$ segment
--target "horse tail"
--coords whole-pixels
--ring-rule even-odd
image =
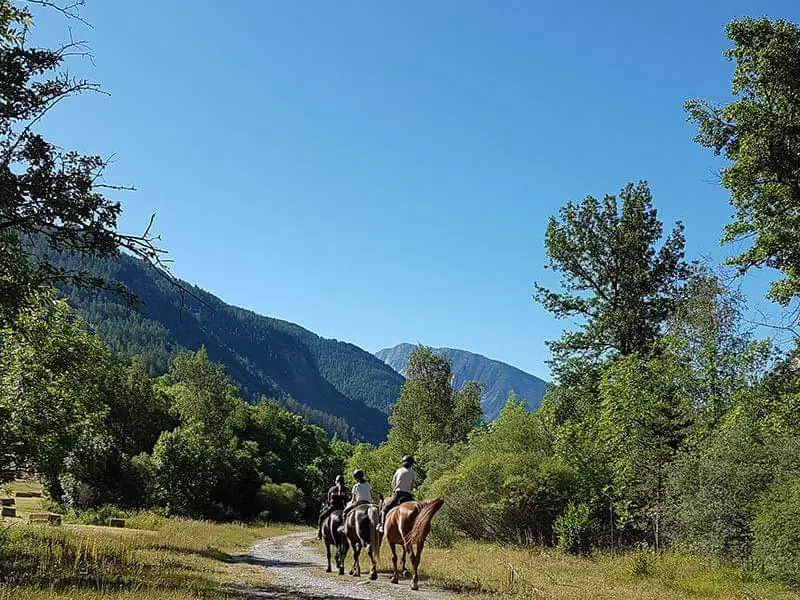
[[[378,517],[374,518],[375,511],[371,510],[369,515],[370,519],[370,544],[376,563],[380,558],[380,553],[381,539],[376,527],[380,522],[380,512],[378,512]]]
[[[420,503],[420,510],[415,519],[410,533],[408,538],[408,543],[413,544],[422,543],[427,536],[427,531],[434,516],[440,509],[444,502],[440,497],[431,501]]]

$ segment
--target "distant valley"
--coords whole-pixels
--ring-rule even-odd
[[[66,255],[55,255],[50,258],[63,269],[89,271],[126,287],[141,301],[133,307],[119,294],[62,286],[61,291],[75,308],[83,314],[113,351],[125,359],[137,355],[145,358],[151,373],[157,375],[166,372],[171,356],[182,350],[194,350],[205,347],[211,359],[222,364],[245,397],[254,402],[270,398],[343,439],[378,443],[384,439],[388,430],[388,416],[405,380],[402,373],[413,345],[404,344],[372,354],[350,343],[324,338],[295,324],[230,305],[199,287],[184,283],[190,294],[182,294],[163,277],[137,259],[124,255],[115,260],[85,260]],[[464,351],[445,348],[438,350],[451,360],[457,387],[472,379],[487,383],[482,405],[486,419],[495,419],[512,389],[531,409],[538,406],[544,393],[545,382],[509,365]]]
[[[195,286],[185,284],[192,294],[183,295],[163,277],[139,260],[124,255],[116,260],[92,261],[56,255],[51,258],[60,267],[71,270],[83,269],[100,275],[109,281],[122,283],[140,299],[138,306],[130,306],[120,294],[62,286],[61,291],[95,328],[110,348],[122,357],[144,356],[153,375],[166,372],[171,355],[183,349],[196,350],[204,345],[211,360],[223,364],[232,380],[240,387],[242,394],[252,402],[268,397],[344,439],[377,442],[384,440],[388,429],[388,412],[399,396],[404,378],[376,357],[352,344],[321,337],[293,323],[264,316],[227,304],[215,296]]]
[[[485,417],[489,420],[496,418],[512,390],[519,398],[524,398],[529,409],[533,410],[538,407],[545,393],[546,382],[541,379],[505,363],[463,350],[447,348],[439,348],[434,351],[447,357],[451,363],[456,387],[462,386],[466,381],[473,380],[484,381],[486,387],[482,400],[482,406]],[[375,355],[399,373],[404,373],[407,360],[414,347],[412,344],[405,343],[378,351]]]

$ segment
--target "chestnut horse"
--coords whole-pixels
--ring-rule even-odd
[[[400,545],[403,551],[402,558],[403,571],[405,575],[406,555],[410,556],[412,569],[412,590],[418,590],[418,569],[425,541],[429,533],[432,519],[444,503],[444,499],[436,499],[429,501],[415,502],[405,502],[392,509],[386,517],[384,531],[392,553],[393,573],[392,583],[398,583],[399,579],[396,545]]]

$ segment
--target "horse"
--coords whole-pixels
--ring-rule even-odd
[[[377,562],[380,557],[380,549],[382,538],[377,529],[380,519],[380,514],[378,506],[374,504],[356,505],[345,517],[344,528],[344,533],[353,550],[354,564],[349,574],[357,577],[361,576],[360,557],[361,551],[366,547],[372,566],[370,573],[370,580],[377,580]]]
[[[323,539],[326,547],[327,561],[327,567],[326,572],[331,572],[331,546],[335,546],[335,561],[339,575],[344,575],[345,559],[348,549],[348,541],[346,536],[338,530],[343,524],[341,509],[333,512],[324,521],[322,526],[323,530]]]
[[[392,553],[393,572],[392,583],[397,584],[399,580],[398,565],[396,546],[400,545],[403,551],[402,558],[403,575],[406,575],[406,555],[410,556],[412,569],[412,590],[418,590],[418,569],[425,541],[429,533],[432,519],[444,503],[444,499],[436,499],[428,501],[415,501],[405,502],[393,508],[388,513],[385,520],[384,533]]]

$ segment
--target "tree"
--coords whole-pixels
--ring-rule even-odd
[[[236,421],[243,418],[244,403],[238,395],[238,391],[228,378],[222,365],[209,362],[206,349],[202,348],[194,353],[188,352],[177,355],[174,359],[169,373],[164,379],[166,393],[172,398],[172,405],[184,423],[203,423],[210,435],[229,438]]]
[[[687,375],[681,385],[693,408],[704,431],[714,428],[734,401],[736,395],[754,385],[765,370],[772,348],[768,341],[754,340],[750,331],[744,328],[742,316],[744,305],[741,295],[725,288],[718,277],[706,269],[701,269],[689,280],[684,296],[669,319],[665,338],[667,349],[685,365]]]
[[[18,462],[33,468],[39,474],[54,499],[60,500],[61,492],[58,480],[68,456],[82,441],[101,431],[107,408],[105,402],[106,382],[108,378],[108,352],[101,342],[87,333],[81,320],[73,315],[65,301],[55,301],[53,294],[42,296],[38,309],[18,315],[12,329],[0,330],[3,345],[0,357],[0,412],[7,415],[6,431],[16,452]]]
[[[697,124],[699,131],[695,139],[701,145],[713,149],[716,154],[722,154],[731,162],[721,172],[721,184],[731,193],[730,200],[736,211],[733,221],[725,226],[723,243],[746,242],[750,246],[727,261],[744,272],[755,267],[773,267],[785,276],[771,285],[768,296],[784,306],[800,294],[800,158],[800,27],[787,21],[745,18],[730,22],[724,31],[735,46],[725,52],[725,58],[736,63],[731,86],[735,101],[721,106],[701,99],[688,100],[685,105],[690,120]]]
[[[547,268],[559,271],[563,276],[561,286],[566,292],[555,292],[535,283],[535,298],[559,318],[578,317],[583,321],[578,331],[565,332],[560,340],[549,343],[553,354],[551,362],[557,374],[570,368],[572,358],[584,362],[597,362],[609,354],[649,353],[660,334],[663,325],[673,308],[691,268],[684,260],[683,226],[678,222],[658,250],[656,246],[662,237],[663,227],[652,204],[652,196],[646,182],[629,184],[616,196],[606,195],[602,202],[588,195],[580,204],[569,202],[560,212],[560,219],[551,216],[546,232],[545,243],[549,261]]]
[[[601,414],[599,422],[599,436],[606,459],[612,468],[612,493],[617,502],[615,511],[621,518],[622,532],[629,539],[638,537],[654,544],[657,549],[663,547],[665,540],[664,529],[667,481],[669,470],[678,453],[682,448],[692,422],[692,412],[681,392],[681,383],[687,376],[684,366],[670,354],[666,353],[646,359],[634,354],[617,358],[606,365],[600,385],[601,401]]]
[[[116,228],[122,205],[105,194],[121,189],[102,183],[102,176],[108,162],[98,156],[89,156],[63,149],[37,132],[37,126],[46,114],[58,104],[76,94],[101,91],[97,84],[72,77],[66,69],[66,60],[87,53],[81,42],[71,42],[59,48],[32,48],[27,45],[27,33],[32,24],[31,14],[27,8],[9,0],[0,0],[0,159],[0,327],[8,323],[40,286],[49,286],[60,280],[95,287],[106,287],[105,281],[87,272],[58,269],[35,245],[43,243],[56,252],[67,251],[90,257],[114,257],[123,249],[157,266],[161,265],[162,250],[156,246],[157,238],[148,226],[143,234],[120,233]],[[70,17],[75,13],[68,8],[61,8]]]
[[[389,443],[407,453],[415,452],[422,446],[432,443],[443,443],[449,445],[465,440],[467,435],[479,422],[482,414],[480,403],[483,385],[477,382],[468,382],[461,390],[453,390],[452,385],[453,377],[448,359],[423,346],[418,346],[410,354],[407,365],[407,380],[402,389],[400,398],[393,408],[390,418],[392,429],[389,436]]]

